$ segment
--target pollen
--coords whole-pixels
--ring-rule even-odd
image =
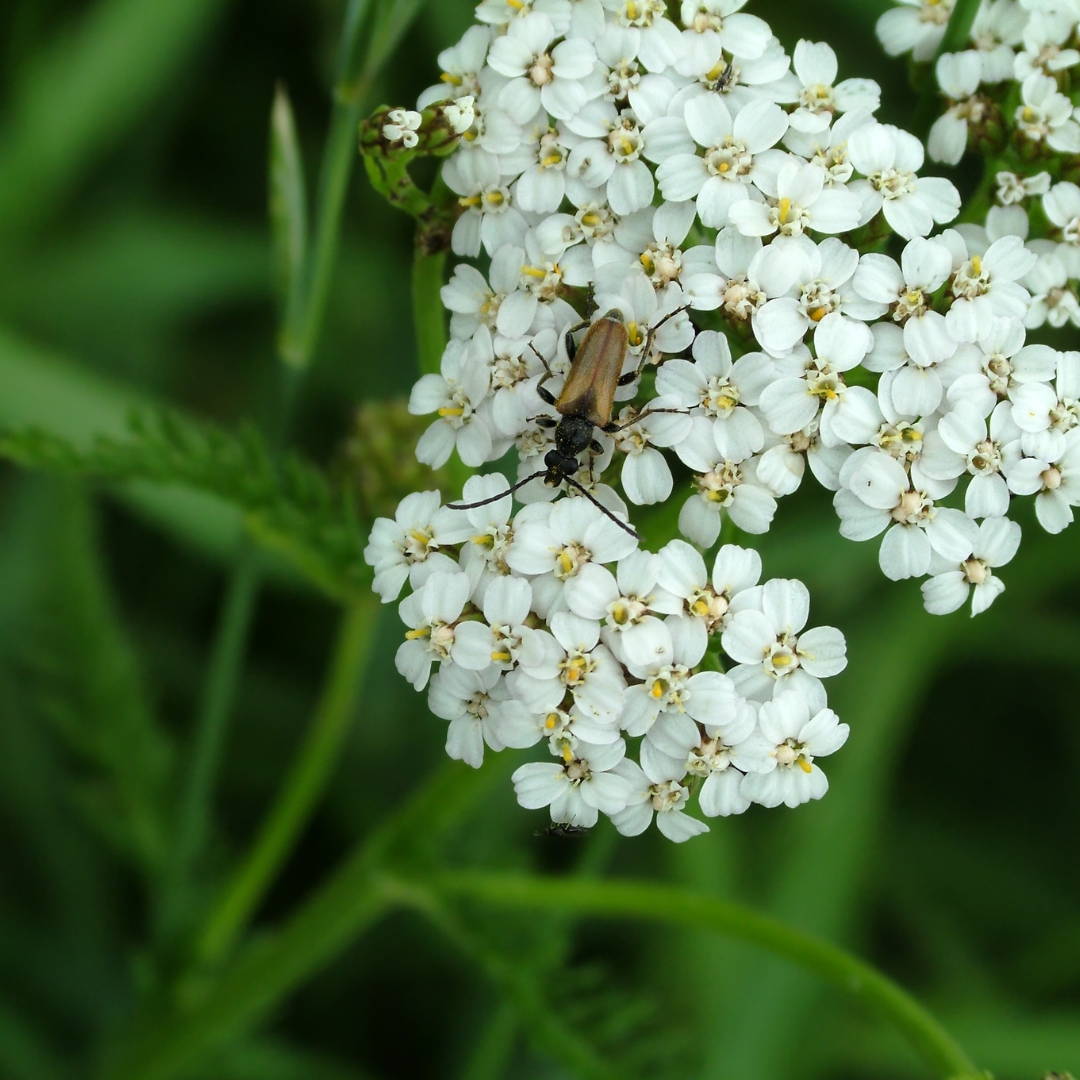
[[[539,280],[543,280],[547,275],[547,271],[539,267],[528,265],[524,265],[519,269],[523,275]]]
[[[494,543],[494,536],[489,533],[485,533],[476,535],[470,538],[472,543],[482,547],[493,547]]]
[[[635,348],[644,342],[644,336],[636,321],[631,321],[627,326],[628,343]]]
[[[459,417],[464,415],[464,408],[460,407],[442,407],[437,410],[438,415],[442,417]]]
[[[640,14],[639,5],[633,0],[628,1],[625,9],[627,18],[630,20],[635,20],[639,18]]]
[[[490,657],[493,662],[505,663],[509,663],[512,658],[510,652],[503,650],[498,650],[491,652]]]
[[[457,86],[462,85],[463,81],[462,77],[449,72],[442,72],[440,75],[440,80],[450,85]]]
[[[557,727],[559,723],[559,716],[555,713],[550,713],[545,717],[544,726],[546,730],[551,731]]]
[[[973,274],[977,275],[981,275],[982,271],[982,260],[980,256],[975,255],[970,259]]]
[[[811,320],[816,323],[823,319],[825,315],[829,313],[829,308],[825,306],[817,306],[810,309],[808,313]]]
[[[804,773],[809,774],[812,772],[812,764],[804,755],[800,755],[796,762],[799,767]]]
[[[475,194],[470,196],[465,196],[459,197],[459,205],[466,208],[474,208],[480,206],[482,200],[480,194]]]
[[[665,680],[659,679],[655,679],[650,690],[650,695],[654,698],[658,700],[664,697],[668,689],[668,685]]]
[[[406,640],[414,640],[431,636],[431,627],[424,626],[409,630],[404,635]]]
[[[787,224],[791,215],[792,203],[790,198],[784,197],[779,199],[778,206],[778,219],[780,224]]]

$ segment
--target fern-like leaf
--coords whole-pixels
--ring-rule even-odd
[[[100,436],[86,449],[40,427],[0,431],[0,456],[25,467],[119,483],[137,481],[182,485],[214,495],[240,508],[255,539],[281,557],[320,588],[337,599],[347,600],[368,588],[369,572],[361,557],[366,528],[356,514],[349,486],[331,480],[318,468],[295,454],[276,459],[259,432],[249,424],[236,431],[193,422],[170,412],[132,415],[127,437]]]

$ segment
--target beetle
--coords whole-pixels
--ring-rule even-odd
[[[640,367],[623,375],[622,369],[629,346],[629,332],[621,312],[613,308],[591,323],[579,344],[574,341],[574,333],[581,326],[568,328],[565,335],[566,351],[572,365],[558,398],[543,385],[555,375],[542,358],[546,373],[537,386],[537,394],[560,414],[560,418],[532,417],[541,426],[554,428],[555,446],[545,455],[543,468],[518,481],[499,494],[476,502],[447,504],[450,509],[470,509],[499,500],[540,476],[550,485],[566,482],[578,490],[621,528],[637,538],[637,532],[598,501],[574,476],[581,466],[578,457],[587,450],[601,452],[602,448],[594,437],[593,428],[609,433],[618,432],[622,426],[611,421],[617,387],[632,383],[640,373]],[[679,307],[662,318],[649,332],[650,337],[662,323],[685,309]]]

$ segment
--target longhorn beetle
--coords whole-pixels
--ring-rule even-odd
[[[554,428],[555,447],[544,456],[545,468],[531,474],[496,495],[476,502],[447,504],[450,509],[469,509],[497,501],[542,475],[548,484],[555,485],[565,481],[583,494],[608,517],[636,538],[637,532],[598,501],[574,476],[580,467],[578,457],[589,448],[598,453],[603,449],[593,436],[594,427],[610,434],[619,431],[621,426],[611,421],[616,387],[632,383],[640,374],[640,367],[623,375],[622,369],[629,344],[629,334],[622,314],[613,308],[591,324],[579,345],[575,343],[573,335],[578,326],[568,329],[565,336],[566,350],[572,364],[564,386],[558,398],[543,386],[554,375],[542,357],[546,373],[536,388],[539,396],[562,415],[558,421],[550,417],[532,418],[542,426]],[[686,308],[677,308],[657,322],[649,331],[649,338],[662,323]]]

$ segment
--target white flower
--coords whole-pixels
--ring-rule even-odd
[[[836,311],[824,316],[817,326],[814,337],[816,357],[811,357],[807,350],[799,349],[776,362],[777,377],[761,393],[760,408],[770,429],[781,436],[804,430],[819,414],[820,434],[825,445],[834,446],[842,443],[863,444],[869,441],[881,422],[881,415],[874,395],[864,387],[846,385],[842,374],[857,366],[866,355],[874,340],[866,324],[847,320]]]
[[[739,12],[748,0],[683,0],[681,7],[681,19],[687,30],[683,35],[683,46],[715,60],[722,50],[742,59],[752,60],[762,55],[771,39],[771,32],[767,24],[758,17]]]
[[[568,592],[567,598],[572,612],[584,618],[604,623],[604,640],[622,660],[637,664],[647,664],[654,655],[654,637],[659,622],[655,613],[677,614],[681,607],[679,600],[657,586],[659,556],[643,551],[636,551],[619,561],[615,575],[605,567],[594,564],[585,565],[579,573],[573,590]]]
[[[718,550],[710,576],[700,552],[684,541],[676,539],[669,542],[657,554],[657,580],[664,589],[682,602],[682,613],[691,618],[696,626],[702,655],[708,634],[721,631],[728,623],[733,612],[741,602],[739,598],[758,584],[763,569],[759,552],[734,545],[724,545]]]
[[[476,119],[475,98],[471,95],[466,95],[440,105],[439,111],[454,134],[462,135],[475,125]]]
[[[697,410],[713,422],[713,433],[719,452],[726,458],[745,460],[763,447],[764,431],[758,417],[747,407],[756,403],[769,378],[768,367],[750,353],[732,364],[730,347],[725,336],[715,331],[708,330],[698,333],[693,345],[693,362],[678,358],[666,361],[657,373],[656,389],[677,407]]]
[[[685,813],[690,791],[680,782],[682,778],[651,774],[630,760],[624,760],[616,771],[627,783],[630,789],[629,797],[624,808],[611,817],[616,828],[624,836],[635,836],[643,833],[656,817],[657,828],[663,835],[674,842],[682,842],[708,831],[708,826]]]
[[[835,51],[826,43],[801,40],[796,44],[792,57],[792,67],[800,85],[798,108],[789,116],[791,126],[803,132],[822,132],[828,127],[834,114],[856,110],[868,113],[874,113],[880,105],[880,88],[876,82],[866,79],[846,79],[836,84],[838,65]]]
[[[446,751],[449,756],[477,768],[482,764],[485,744],[495,751],[511,746],[528,746],[537,740],[507,742],[505,726],[500,723],[504,707],[511,714],[520,709],[520,704],[507,698],[505,683],[500,680],[498,668],[491,668],[484,672],[467,671],[453,664],[444,664],[433,677],[428,691],[428,704],[433,714],[449,722],[446,739]]]
[[[1080,63],[1080,52],[1067,46],[1075,34],[1077,15],[1066,10],[1036,10],[1028,14],[1022,32],[1023,50],[1016,54],[1014,62],[1015,79],[1022,81],[1037,73],[1052,76]]]
[[[972,518],[998,517],[1006,515],[1009,505],[1009,492],[1003,473],[1020,453],[1019,443],[1020,431],[1011,417],[1008,403],[1000,403],[991,414],[989,426],[979,410],[969,403],[962,403],[941,418],[936,430],[926,439],[920,461],[923,471],[936,479],[951,480],[965,471],[972,477],[965,492],[965,513]]]
[[[983,62],[978,52],[968,52],[944,54],[938,58],[935,70],[940,88],[950,100],[947,111],[935,121],[929,133],[927,148],[933,159],[949,164],[958,164],[968,146],[969,121],[978,124],[984,117],[987,105],[984,100],[974,96],[983,76]]]
[[[892,580],[921,576],[929,570],[932,553],[936,552],[951,561],[958,561],[964,553],[961,549],[965,546],[964,515],[958,510],[937,507],[927,492],[913,488],[905,468],[894,458],[873,447],[856,450],[841,470],[842,489],[834,496],[834,506],[841,519],[840,534],[851,540],[868,540],[886,530],[879,553],[879,563],[883,573]]]
[[[647,206],[651,201],[655,188],[653,175],[642,156],[646,148],[645,135],[635,115],[629,109],[619,113],[611,107],[606,116],[604,137],[583,139],[571,152],[567,165],[569,175],[594,188],[602,189],[611,208],[617,214],[628,214]]]
[[[620,426],[613,434],[616,449],[626,455],[620,477],[628,500],[639,505],[648,505],[664,501],[671,493],[673,481],[666,457],[656,447],[669,447],[678,443],[690,429],[691,421],[688,415],[678,410],[677,403],[661,396],[640,411],[629,407],[621,411],[612,421]]]
[[[1061,533],[1073,520],[1072,507],[1080,505],[1080,429],[1073,429],[1062,439],[1060,452],[1053,461],[1046,457],[1024,457],[1012,464],[1006,474],[1010,489],[1016,494],[1036,496],[1035,503],[1036,517],[1042,527],[1051,534]]]
[[[419,691],[427,685],[432,663],[436,660],[445,661],[450,658],[455,642],[455,628],[469,596],[470,584],[467,574],[461,572],[445,573],[440,571],[430,575],[421,588],[403,600],[399,606],[399,614],[403,623],[410,628],[405,634],[406,640],[399,646],[395,658],[396,669]]]
[[[617,814],[627,803],[632,791],[630,782],[616,770],[625,755],[625,745],[620,741],[595,746],[580,741],[572,751],[568,747],[561,762],[533,762],[521,766],[511,775],[519,804],[529,810],[549,806],[552,821],[587,827],[595,825],[600,811],[610,815]]]
[[[713,228],[728,224],[733,205],[750,197],[749,184],[756,179],[759,156],[780,141],[787,129],[788,117],[774,102],[760,101],[750,104],[733,115],[720,96],[704,94],[689,99],[684,107],[685,126],[696,143],[705,150],[703,156],[688,152],[670,154],[658,165],[657,176],[664,198],[676,202],[695,198],[701,223]]]
[[[1047,324],[1055,328],[1061,328],[1071,324],[1080,327],[1080,300],[1072,287],[1067,283],[1071,273],[1067,266],[1074,264],[1075,257],[1066,244],[1052,245],[1051,241],[1035,241],[1031,245],[1034,251],[1037,247],[1038,260],[1024,279],[1024,284],[1031,292],[1031,302],[1023,321],[1028,328],[1037,328]]]
[[[1080,153],[1080,126],[1073,117],[1074,108],[1070,99],[1058,91],[1056,79],[1040,73],[1034,73],[1025,78],[1021,86],[1023,103],[1017,107],[1015,114],[1017,129],[1024,137],[1034,142],[1045,142],[1050,149],[1070,154]]]
[[[715,671],[694,671],[705,653],[705,637],[697,633],[697,623],[686,617],[673,617],[658,625],[656,655],[648,663],[631,663],[631,673],[645,681],[627,688],[621,722],[625,731],[632,736],[647,734],[649,738],[642,748],[642,763],[648,768],[648,749],[681,760],[698,738],[697,723],[721,726],[731,719],[737,704],[734,688],[727,676]]]
[[[1009,397],[1017,386],[1029,383],[1050,382],[1056,372],[1057,354],[1046,345],[1025,345],[1025,329],[1017,320],[1006,318],[993,318],[983,322],[979,328],[975,346],[972,350],[981,370],[959,376],[948,389],[948,399],[953,405],[962,402],[975,406],[984,416],[989,415],[999,399]]]
[[[776,500],[770,491],[757,480],[756,461],[753,457],[738,459],[726,457],[717,450],[713,425],[703,417],[695,418],[689,436],[675,447],[677,455],[696,473],[693,479],[695,491],[684,504],[679,516],[679,530],[701,547],[709,547],[718,539],[721,523],[721,512],[726,511],[738,527],[753,534],[767,532],[776,510]]]
[[[881,15],[876,25],[876,31],[884,49],[890,56],[897,56],[910,51],[914,60],[920,62],[930,60],[938,50],[956,0],[897,0],[898,6],[889,9]]]
[[[459,42],[438,54],[438,62],[442,72],[440,82],[422,92],[418,101],[418,108],[422,110],[437,101],[475,96],[480,91],[479,74],[484,65],[491,37],[491,31],[486,27],[474,25],[467,29]]]
[[[1006,170],[996,173],[996,195],[998,202],[1005,206],[1017,204],[1034,195],[1045,195],[1050,187],[1050,174],[1044,171],[1030,176],[1022,176]]]
[[[409,399],[409,411],[415,415],[437,412],[438,418],[420,438],[416,450],[418,460],[435,468],[444,464],[455,448],[465,464],[476,467],[488,460],[493,446],[493,435],[487,398],[490,378],[489,372],[474,344],[451,339],[442,358],[442,375],[424,374],[414,386]]]
[[[994,575],[993,570],[1011,561],[1019,547],[1022,532],[1019,525],[1002,517],[989,517],[978,526],[972,522],[968,531],[970,536],[970,550],[958,565],[936,557],[931,564],[933,575],[921,585],[925,609],[932,614],[946,614],[959,609],[972,593],[972,617],[985,611],[1006,588],[1000,578]]]
[[[883,313],[883,306],[860,295],[852,285],[852,279],[859,265],[859,253],[835,237],[828,237],[819,244],[804,236],[778,239],[765,248],[766,257],[786,265],[788,273],[793,280],[788,292],[795,295],[778,296],[768,300],[752,317],[754,333],[762,347],[774,356],[782,356],[802,340],[807,331],[832,312],[839,312],[867,322]]]
[[[387,121],[382,128],[382,136],[390,143],[400,142],[405,149],[412,149],[418,145],[418,137],[416,133],[420,126],[422,118],[419,112],[399,108],[390,110],[387,114]]]
[[[482,248],[490,255],[505,244],[521,244],[528,226],[521,212],[513,206],[510,190],[502,181],[497,158],[484,153],[459,154],[452,156],[445,164],[442,175],[448,187],[459,196],[459,203],[463,210],[454,225],[451,240],[452,249],[456,255],[477,256]]]
[[[501,671],[507,671],[520,664],[525,668],[547,667],[557,662],[557,650],[549,635],[525,626],[532,604],[532,591],[528,581],[510,576],[497,576],[489,583],[484,593],[482,608],[484,621],[463,621],[457,626],[452,656],[455,663],[468,670],[484,671],[492,666]]]
[[[491,46],[488,58],[489,67],[511,80],[499,94],[498,105],[513,116],[530,117],[541,107],[552,117],[564,119],[577,113],[589,98],[583,81],[592,71],[596,58],[593,44],[578,38],[564,40],[552,47],[557,34],[551,21],[545,14],[534,12],[512,22],[504,35],[496,37]]]
[[[364,560],[375,570],[373,586],[384,604],[396,599],[407,579],[417,589],[433,571],[452,572],[458,568],[453,558],[439,551],[440,547],[460,543],[469,533],[469,525],[461,513],[441,506],[440,494],[436,491],[409,493],[398,506],[393,519],[377,518],[363,553]]]
[[[801,581],[774,579],[755,589],[748,598],[755,605],[738,608],[722,635],[723,649],[738,664],[729,673],[739,692],[750,699],[766,701],[788,686],[809,692],[820,690],[820,679],[838,674],[846,667],[846,644],[839,630],[825,625],[803,632],[809,613],[809,593]]]
[[[839,186],[825,187],[826,171],[816,164],[790,159],[783,163],[774,176],[759,168],[754,184],[768,196],[767,204],[747,199],[732,206],[729,212],[731,222],[743,235],[764,236],[777,232],[784,236],[797,236],[809,230],[829,234],[850,231],[860,224],[860,201],[854,192]]]
[[[958,232],[951,230],[942,238],[953,246],[955,270],[950,288],[954,298],[946,317],[949,332],[957,341],[968,342],[976,340],[981,327],[994,316],[1022,318],[1031,296],[1019,282],[1034,266],[1037,256],[1024,247],[1023,239],[1007,234],[993,241],[983,254],[968,254],[968,250]]]
[[[606,277],[597,283],[596,298],[596,311],[618,310],[622,316],[627,328],[630,360],[635,368],[649,360],[655,361],[662,355],[676,354],[688,348],[694,339],[694,328],[685,312],[677,310],[686,307],[686,300],[680,286],[674,282],[659,290],[655,289],[642,270],[638,269],[631,272],[618,274],[617,287]]]
[[[864,217],[871,217],[880,210],[893,230],[906,239],[927,235],[935,223],[943,224],[953,219],[959,210],[960,196],[954,185],[942,178],[916,176],[924,161],[923,146],[916,137],[890,125],[873,123],[858,127],[849,138],[848,151],[850,162],[868,179],[853,184],[852,189],[861,190],[865,198]]]
[[[1058,254],[1065,264],[1069,277],[1080,278],[1080,186],[1069,182],[1062,182],[1056,184],[1045,193],[1042,200],[1043,209],[1051,223],[1060,230],[1062,244]]]
[[[827,777],[814,760],[839,750],[847,740],[849,729],[831,709],[822,707],[811,713],[814,706],[799,690],[786,690],[771,701],[762,705],[758,715],[761,741],[768,745],[762,770],[748,773],[741,783],[742,793],[754,802],[767,807],[774,807],[783,804],[791,808],[822,797],[828,789]]]
[[[743,812],[750,806],[750,800],[742,790],[742,781],[745,773],[760,765],[761,758],[758,741],[755,737],[757,725],[757,704],[741,700],[729,721],[721,725],[707,725],[705,735],[688,752],[686,770],[689,775],[705,777],[699,793],[699,804],[703,813],[709,817],[735,815]]]
[[[539,712],[549,708],[553,685],[560,685],[573,696],[574,704],[588,716],[606,723],[615,722],[621,713],[626,679],[622,667],[607,647],[599,643],[600,627],[596,622],[582,618],[567,611],[559,611],[549,617],[549,626],[559,648],[546,653],[542,661],[539,656],[529,669],[519,668],[510,676],[514,695]]]
[[[528,509],[533,512],[527,519],[523,511],[511,545],[506,554],[506,562],[515,572],[532,576],[545,575],[534,583],[538,613],[545,615],[555,607],[567,607],[563,591],[571,586],[580,570],[590,563],[611,563],[627,556],[637,547],[635,539],[584,498],[564,498],[553,504],[534,504]]]

